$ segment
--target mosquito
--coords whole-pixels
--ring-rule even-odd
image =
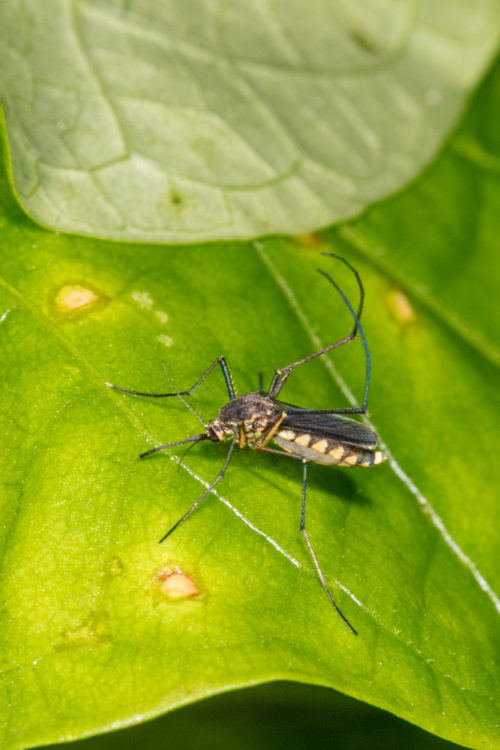
[[[213,442],[230,441],[229,449],[219,474],[206,490],[159,541],[164,542],[198,507],[223,478],[236,445],[295,459],[302,463],[302,498],[300,522],[300,531],[303,536],[319,580],[332,606],[353,634],[357,632],[337,605],[327,584],[306,530],[306,499],[307,471],[309,463],[351,467],[372,467],[386,461],[386,456],[376,448],[378,437],[374,430],[345,415],[366,415],[371,371],[370,351],[360,322],[365,294],[363,285],[357,270],[343,257],[330,253],[323,253],[344,263],[355,277],[359,290],[359,301],[356,313],[348,299],[334,279],[322,269],[317,269],[334,287],[346,305],[354,321],[354,326],[348,335],[316,352],[275,371],[267,392],[263,390],[262,381],[259,390],[240,397],[236,397],[230,372],[224,356],[216,358],[192,387],[186,390],[167,393],[145,393],[106,383],[112,389],[136,396],[152,398],[178,397],[191,409],[184,397],[190,396],[219,365],[223,375],[229,398],[216,417],[207,423],[194,412],[204,425],[204,432],[181,440],[160,445],[139,455],[140,460],[157,452],[181,445],[198,443],[208,440]],[[359,407],[336,409],[309,409],[276,400],[293,370],[304,364],[353,341],[359,332],[364,349],[366,364],[363,402]],[[279,449],[269,447],[271,440]]]

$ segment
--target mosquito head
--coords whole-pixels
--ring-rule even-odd
[[[205,428],[205,433],[208,438],[209,439],[214,442],[218,442],[224,440],[227,436],[225,431],[219,419],[217,418],[207,424]]]

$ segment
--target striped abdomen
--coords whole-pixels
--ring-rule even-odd
[[[367,449],[336,441],[330,438],[320,437],[303,432],[296,432],[288,428],[280,430],[273,436],[273,440],[285,451],[301,457],[308,461],[327,465],[372,467],[385,461],[387,457],[380,451]]]

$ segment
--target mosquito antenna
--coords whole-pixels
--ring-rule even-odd
[[[209,439],[205,433],[202,434],[191,436],[183,440],[161,445],[147,451],[139,455],[138,458],[142,459],[152,454],[169,448],[188,443],[197,443],[201,441]]]
[[[184,459],[186,455],[186,454],[198,443],[194,442],[192,444],[188,445],[188,446],[181,455],[180,460],[178,466],[178,470],[182,467]]]
[[[371,356],[363,329],[360,320],[362,312],[364,299],[364,288],[359,274],[356,270],[347,260],[340,256],[330,253],[323,253],[323,255],[333,257],[342,261],[352,272],[355,276],[360,290],[360,299],[357,314],[354,310],[347,297],[339,286],[330,275],[321,269],[317,269],[335,288],[341,296],[354,320],[354,327],[351,335],[354,336],[358,331],[364,348],[366,359],[366,364],[365,387],[362,408],[364,413],[367,408],[371,369]]]
[[[237,433],[235,433],[225,460],[221,470],[216,478],[206,490],[188,510],[170,529],[159,541],[159,544],[163,542],[187,519],[207,496],[213,491],[215,487],[223,478],[232,455],[235,444],[236,443]]]
[[[204,426],[206,426],[206,422],[191,404],[184,398],[183,394],[177,391],[175,384],[169,373],[167,368],[166,363],[162,362],[165,373],[170,385],[174,390],[175,394],[181,401],[197,418]]]
[[[317,573],[319,580],[333,607],[343,621],[354,635],[358,635],[357,631],[353,627],[336,603],[329,589],[308,536],[306,529],[306,493],[307,471],[307,461],[303,460],[303,472],[301,517],[300,530],[306,542],[309,552]]]

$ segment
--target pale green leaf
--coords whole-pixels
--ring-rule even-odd
[[[366,0],[354,2],[323,0],[285,0],[221,2],[210,0],[171,1],[57,0],[50,2],[4,0],[0,6],[0,97],[6,112],[16,194],[26,211],[40,223],[59,230],[129,241],[182,242],[253,237],[266,233],[302,233],[357,215],[368,205],[393,193],[415,178],[434,155],[461,114],[466,98],[496,51],[500,18],[497,0],[439,0]]]

